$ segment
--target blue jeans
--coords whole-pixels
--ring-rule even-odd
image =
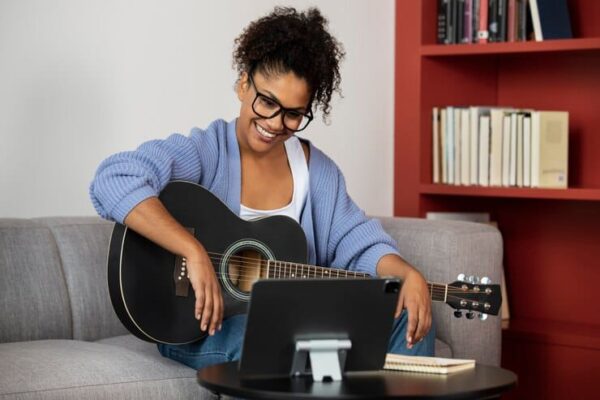
[[[158,344],[158,349],[162,355],[184,364],[195,369],[199,369],[210,365],[239,360],[241,353],[246,321],[246,315],[242,314],[226,318],[222,323],[222,330],[197,342],[183,345],[176,345]],[[435,327],[433,326],[423,340],[415,344],[412,349],[406,349],[407,312],[403,311],[400,317],[395,320],[388,350],[391,353],[426,356],[434,356]]]

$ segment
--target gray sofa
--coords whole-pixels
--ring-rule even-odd
[[[197,386],[194,370],[160,356],[155,345],[141,341],[128,333],[118,320],[112,309],[106,284],[106,257],[112,224],[95,217],[63,217],[34,219],[0,219],[0,399],[75,399],[90,398],[113,399],[213,398],[219,397]],[[498,230],[481,224],[401,218],[382,218],[383,225],[396,239],[405,258],[419,267],[429,281],[444,283],[453,281],[460,272],[490,277],[493,282],[499,282],[501,275],[502,241]],[[437,330],[436,351],[437,355],[464,358],[474,358],[481,363],[498,365],[500,360],[501,330],[499,318],[489,318],[486,322],[454,318],[451,308],[443,304],[435,304],[433,310]]]

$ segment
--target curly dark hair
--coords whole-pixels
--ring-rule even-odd
[[[330,102],[334,91],[341,95],[339,65],[345,55],[343,45],[332,36],[327,30],[328,21],[317,8],[310,8],[303,12],[298,12],[295,8],[277,7],[271,13],[249,24],[239,37],[235,39],[233,58],[234,67],[240,74],[244,72],[252,75],[256,70],[266,75],[291,72],[307,81],[311,95],[310,105],[322,109],[323,119],[326,123],[330,112]]]

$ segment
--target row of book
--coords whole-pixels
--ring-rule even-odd
[[[571,38],[572,34],[566,0],[438,0],[437,19],[437,43],[445,44],[504,42],[526,41],[532,39],[538,41],[548,39]]]
[[[569,114],[565,111],[541,111],[503,107],[476,106],[464,107],[433,107],[432,153],[433,157],[433,182],[454,185],[469,185],[511,187],[556,188],[568,188],[568,134]]]

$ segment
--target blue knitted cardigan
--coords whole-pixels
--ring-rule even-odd
[[[101,217],[122,223],[129,212],[140,202],[159,193],[171,180],[185,180],[201,184],[222,200],[238,216],[240,212],[241,171],[239,147],[236,134],[236,121],[215,120],[205,131],[194,127],[189,136],[174,134],[163,140],[155,140],[144,143],[135,151],[118,153],[109,157],[101,163],[90,186],[90,194],[93,205]],[[309,174],[309,193],[300,218],[300,223],[306,235],[308,246],[308,263],[323,266],[363,272],[376,276],[376,266],[380,258],[387,254],[398,254],[396,243],[383,229],[379,221],[366,217],[364,212],[354,203],[347,193],[343,175],[334,162],[310,143]]]

